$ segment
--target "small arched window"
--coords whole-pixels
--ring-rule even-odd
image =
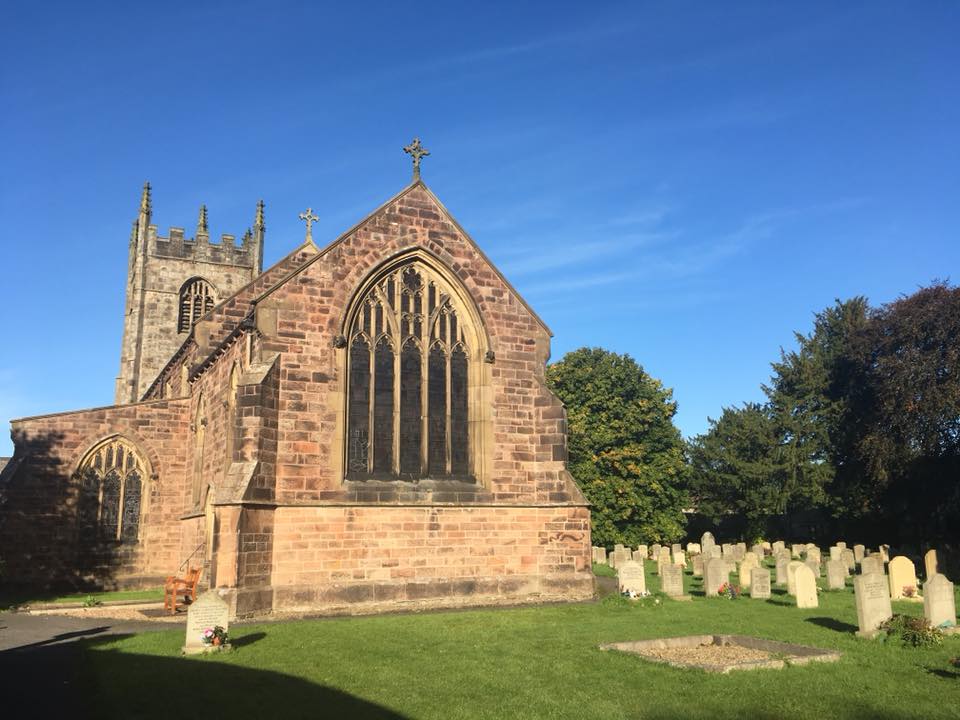
[[[423,262],[412,261],[384,275],[359,297],[349,326],[347,371],[348,375],[346,473],[348,479],[404,479],[431,478],[472,479],[468,402],[469,366],[477,356],[478,336],[447,282]]]
[[[104,441],[90,451],[80,465],[78,471],[81,485],[78,506],[78,517],[82,539],[89,542],[98,538],[105,540],[117,540],[124,543],[134,543],[138,541],[144,484],[147,473],[147,465],[142,455],[130,441],[118,436]]]
[[[216,300],[214,288],[202,278],[194,278],[189,280],[181,287],[179,301],[178,333],[187,333],[196,322],[214,307]]]

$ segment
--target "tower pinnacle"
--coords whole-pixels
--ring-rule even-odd
[[[208,234],[208,224],[207,209],[205,204],[201,204],[199,212],[197,226],[197,234]]]
[[[140,213],[150,216],[152,212],[151,187],[150,182],[145,182],[143,187],[139,209]]]

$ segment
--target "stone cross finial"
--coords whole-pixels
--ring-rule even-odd
[[[208,234],[208,226],[207,209],[204,203],[200,208],[198,217],[197,228],[197,234]]]
[[[145,182],[143,188],[140,205],[140,212],[143,214],[150,215],[152,211],[151,190],[151,186],[149,182]]]
[[[299,214],[299,219],[306,221],[306,241],[312,242],[312,223],[320,218],[314,214],[311,208],[308,207],[306,211]]]
[[[422,147],[419,137],[415,137],[413,141],[409,145],[404,147],[403,151],[411,156],[413,160],[413,174],[414,180],[420,180],[420,164],[423,157],[430,155],[429,151]]]

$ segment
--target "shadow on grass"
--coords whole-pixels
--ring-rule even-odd
[[[938,668],[927,668],[926,671],[931,674],[941,678],[948,679],[960,680],[960,671],[952,670],[946,670]]]
[[[244,647],[252,644],[266,637],[266,632],[256,632],[254,633],[250,633],[230,640],[231,645],[236,648]]]
[[[4,698],[4,714],[10,717],[133,718],[193,718],[207,714],[203,707],[214,708],[216,717],[230,717],[237,720],[271,718],[355,718],[359,720],[405,720],[401,714],[338,689],[320,685],[292,675],[238,666],[228,661],[230,656],[190,658],[138,654],[97,647],[131,635],[113,635],[108,638],[86,639],[71,643],[21,648],[0,653],[0,671],[6,685],[17,690]],[[237,638],[234,646],[244,647],[264,637],[266,633],[254,633]]]
[[[805,622],[811,623],[835,631],[845,633],[852,633],[857,631],[858,627],[838,620],[830,617],[813,617],[811,618],[806,618]]]

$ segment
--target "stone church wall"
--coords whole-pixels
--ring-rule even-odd
[[[0,547],[10,581],[45,585],[136,586],[155,585],[177,568],[180,556],[181,535],[179,517],[184,506],[185,446],[188,400],[175,400],[140,403],[20,419],[12,422],[16,464],[5,480],[6,507],[0,518]],[[151,467],[154,476],[146,479],[141,520],[141,542],[134,545],[112,545],[102,548],[94,567],[82,569],[78,554],[78,529],[76,507],[80,485],[74,474],[89,449],[103,439],[119,434],[136,444]]]
[[[583,547],[583,537],[589,538],[590,521],[588,508],[556,507],[353,507],[282,507],[277,509],[273,576],[274,610],[287,611],[312,609],[361,611],[400,605],[425,606],[452,606],[590,598],[594,591],[588,546]]]

